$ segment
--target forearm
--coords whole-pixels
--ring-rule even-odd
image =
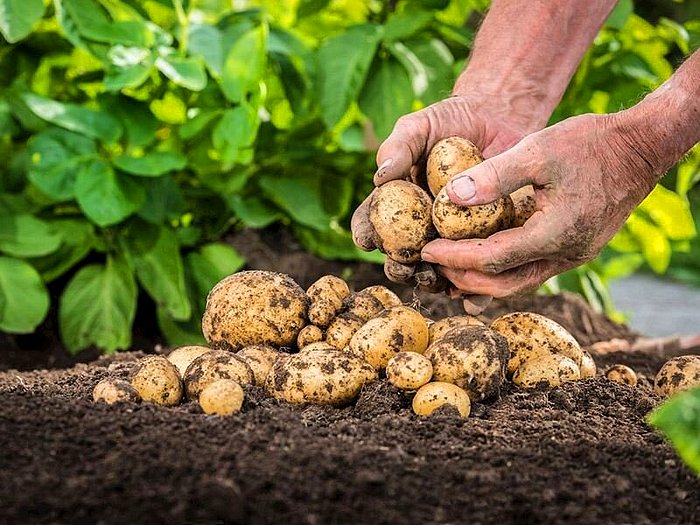
[[[454,86],[453,94],[458,95],[476,91],[503,106],[502,111],[510,115],[525,134],[543,128],[563,94],[581,59],[615,4],[615,0],[529,0],[494,0],[490,9],[478,33],[468,65]]]

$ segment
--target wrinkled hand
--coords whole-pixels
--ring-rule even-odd
[[[536,197],[536,212],[522,227],[499,232],[487,238],[453,241],[439,239],[427,244],[422,253],[423,260],[440,265],[439,271],[451,281],[456,288],[466,293],[504,297],[534,289],[551,277],[594,258],[622,225],[633,209],[652,189],[656,180],[637,146],[625,129],[623,117],[618,115],[584,115],[572,118],[528,136],[511,149],[457,175],[448,183],[447,190],[452,202],[463,205],[476,205],[490,202],[528,184],[534,185]]]

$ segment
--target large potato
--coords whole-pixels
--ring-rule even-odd
[[[284,354],[270,345],[252,345],[244,348],[237,352],[236,356],[245,360],[248,364],[253,372],[256,385],[261,386],[264,384],[267,375],[272,366],[277,359]]]
[[[366,361],[376,369],[381,370],[385,368],[389,360],[398,352],[407,351],[423,353],[427,347],[428,341],[428,328],[426,319],[417,311],[407,306],[397,306],[386,310],[363,325],[352,337],[349,344],[350,351],[358,355],[362,355]]]
[[[369,218],[375,233],[375,244],[378,248],[392,259],[401,263],[411,263],[419,261],[422,247],[436,237],[431,218],[432,201],[429,195],[417,185],[403,180],[395,180],[382,185],[374,191],[370,205]]]
[[[176,366],[162,356],[147,356],[139,361],[137,368],[133,372],[130,379],[131,386],[136,390],[143,401],[165,406],[174,406],[180,403],[183,391],[182,380]]]
[[[203,389],[208,385],[218,379],[230,379],[241,385],[255,384],[255,375],[251,367],[246,360],[231,352],[220,350],[213,350],[195,359],[187,369],[183,378],[185,385],[188,400],[197,400]]]
[[[168,360],[176,366],[181,376],[183,376],[187,368],[192,361],[201,355],[211,350],[207,347],[198,345],[189,345],[187,346],[183,346],[176,348],[166,356]]]
[[[445,335],[429,346],[425,353],[433,365],[433,377],[435,381],[455,384],[466,390],[472,401],[479,401],[498,393],[505,379],[505,372],[509,356],[507,341],[502,335],[484,326],[463,326],[449,331]]]
[[[429,416],[436,410],[445,405],[449,405],[457,409],[460,415],[466,418],[470,414],[471,404],[469,396],[463,389],[451,383],[437,382],[431,382],[419,388],[414,397],[412,403],[412,408],[417,415],[424,416]]]
[[[688,389],[696,386],[700,386],[700,355],[686,355],[673,358],[666,362],[660,369],[655,378],[654,385],[654,389],[657,394],[661,396],[670,396],[680,391]]]
[[[454,240],[477,238],[485,238],[501,230],[507,229],[512,222],[514,213],[513,202],[509,196],[502,197],[491,203],[466,207],[455,204],[450,200],[445,187],[436,196],[433,206],[432,213],[433,224],[442,238]]]
[[[206,307],[202,322],[202,330],[211,347],[219,349],[235,350],[254,344],[269,344],[277,347],[291,346],[295,343],[298,333],[305,324],[307,308],[307,298],[303,289],[288,275],[266,271],[244,271],[230,275],[215,285],[208,295]]]
[[[296,404],[344,405],[355,399],[364,384],[378,377],[376,371],[361,359],[340,350],[321,350],[304,351],[277,361],[273,366],[267,378],[265,386],[267,393],[277,399]]]
[[[513,382],[520,387],[525,389],[540,388],[553,388],[569,381],[575,381],[580,379],[580,370],[577,364],[571,359],[560,354],[549,353],[540,357],[526,361],[517,369],[513,375]]]
[[[484,326],[484,323],[474,316],[468,315],[460,315],[456,316],[450,316],[439,320],[429,325],[429,344],[432,344],[443,336],[449,331],[457,327],[472,326]]]
[[[457,136],[451,136],[437,142],[431,150],[427,160],[426,173],[428,186],[433,195],[437,195],[452,177],[482,162],[483,158],[480,151],[470,140]]]

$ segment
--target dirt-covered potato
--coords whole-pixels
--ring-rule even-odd
[[[428,186],[433,195],[437,195],[452,177],[482,162],[483,158],[480,151],[470,140],[457,136],[451,136],[437,142],[431,150],[427,160],[426,173]]]
[[[386,258],[384,264],[384,273],[388,280],[395,283],[405,284],[407,282],[413,277],[416,269],[416,265],[411,263],[406,264],[400,263],[389,258]]]
[[[534,214],[536,207],[536,201],[534,189],[532,186],[528,185],[521,188],[510,194],[514,207],[514,213],[512,222],[510,227],[518,227],[523,226],[528,219]]]
[[[324,334],[322,329],[315,325],[311,324],[304,327],[299,333],[297,337],[297,347],[301,348],[315,342],[322,341],[324,338]]]
[[[450,200],[445,187],[436,196],[433,206],[432,213],[433,224],[442,238],[456,240],[474,238],[485,238],[501,230],[508,229],[512,222],[514,211],[513,202],[509,196],[502,197],[491,203],[466,207],[455,204]]]
[[[363,294],[368,294],[378,299],[383,306],[384,309],[402,305],[402,302],[398,295],[384,285],[375,285],[374,286],[370,286],[363,289],[358,293]]]
[[[389,383],[398,388],[404,390],[416,390],[431,380],[433,373],[433,369],[431,361],[423,355],[415,352],[399,352],[392,357],[388,362],[386,368],[386,376]]]
[[[181,377],[184,375],[185,371],[191,362],[196,358],[211,350],[207,347],[198,345],[191,345],[187,346],[183,346],[176,348],[165,357],[177,367]]]
[[[326,330],[325,341],[332,346],[338,349],[342,349],[348,345],[353,336],[364,323],[364,321],[355,315],[350,313],[342,313],[333,319]]]
[[[203,389],[212,382],[219,379],[231,379],[242,385],[249,384],[255,384],[255,375],[252,368],[244,358],[230,352],[221,350],[213,350],[195,359],[187,369],[183,378],[188,400],[197,400]]]
[[[399,352],[406,351],[423,353],[427,347],[428,341],[428,330],[427,321],[418,311],[406,306],[397,306],[386,310],[360,327],[352,337],[349,344],[350,351],[359,355],[363,355],[365,360],[377,370],[381,370],[385,368],[390,358]]]
[[[474,316],[468,315],[458,315],[443,318],[429,325],[429,344],[432,344],[443,336],[449,331],[455,328],[467,326],[484,326],[484,323]]]
[[[420,260],[421,249],[431,240],[435,238],[435,232],[431,218],[432,200],[428,194],[418,186],[410,182],[402,180],[395,180],[387,183],[374,190],[370,205],[369,218],[375,233],[375,246],[393,260],[402,263],[412,263]]]
[[[130,379],[131,386],[136,390],[143,401],[165,406],[175,406],[181,402],[183,391],[183,386],[181,377],[176,366],[162,356],[148,356],[140,360]]]
[[[307,304],[307,297],[303,289],[288,275],[273,272],[256,270],[238,272],[223,279],[213,287],[208,296],[206,308],[202,322],[202,330],[210,346],[217,349],[235,350],[254,344],[268,344],[278,347],[293,345],[301,328],[306,324]]]
[[[582,350],[581,362],[579,366],[581,378],[582,379],[590,378],[595,376],[597,372],[597,367],[595,362],[591,354],[587,350]]]
[[[236,353],[237,356],[245,360],[250,367],[254,375],[254,381],[257,386],[262,386],[269,371],[273,364],[282,354],[279,350],[269,345],[249,345]]]
[[[431,382],[419,388],[414,397],[412,403],[413,410],[417,415],[424,416],[429,416],[437,409],[447,404],[452,406],[457,409],[460,415],[465,418],[469,416],[471,409],[471,402],[469,396],[466,391],[454,384],[441,382]]]
[[[654,385],[654,389],[657,394],[661,396],[670,396],[680,391],[688,389],[696,386],[700,386],[700,355],[686,355],[673,358],[666,362],[660,369],[655,378]]]
[[[347,300],[345,306],[346,312],[356,316],[366,322],[367,321],[375,317],[386,308],[383,304],[377,297],[368,292],[362,291],[351,295]]]
[[[139,402],[141,399],[137,391],[133,388],[129,382],[121,379],[105,378],[96,384],[93,390],[93,400],[97,402],[101,401],[111,405],[112,404],[127,402]]]
[[[608,368],[605,373],[606,378],[612,381],[630,386],[636,386],[638,379],[634,370],[626,365],[620,364],[615,364]]]
[[[330,275],[324,275],[316,281],[308,288],[306,293],[309,300],[308,317],[310,322],[320,327],[324,327],[328,325],[335,315],[341,310],[344,300],[350,295],[350,291],[346,282],[342,279],[336,276]]]
[[[339,350],[325,341],[316,341],[318,342],[313,342],[300,348],[298,352],[305,352],[314,350],[323,351],[334,351]]]
[[[508,344],[503,336],[485,326],[464,326],[452,329],[428,347],[425,353],[433,365],[433,380],[440,382],[453,383],[467,391],[472,401],[479,401],[497,394],[505,380],[505,372],[509,357]]]
[[[307,350],[277,361],[268,375],[265,386],[266,390],[272,397],[294,404],[344,405],[355,399],[364,384],[377,378],[377,372],[360,358],[339,350]]]
[[[203,411],[207,414],[225,416],[240,412],[244,399],[244,392],[241,386],[235,381],[228,379],[220,379],[211,383],[204,388],[200,394],[198,402]]]
[[[534,359],[523,362],[513,375],[513,382],[518,386],[525,389],[540,388],[553,388],[569,381],[575,381],[581,379],[580,370],[577,364],[571,359],[561,354],[549,353]]]
[[[509,376],[525,361],[543,356],[549,353],[555,353],[571,358],[579,368],[582,362],[582,349],[574,337],[564,328],[554,321],[542,315],[530,312],[513,312],[502,316],[496,319],[491,323],[490,328],[502,334],[508,340],[510,355],[507,372]]]

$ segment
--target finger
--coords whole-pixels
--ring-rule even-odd
[[[399,118],[389,137],[380,145],[376,156],[378,168],[374,176],[374,184],[380,185],[391,180],[409,177],[411,167],[418,163],[426,148],[425,140],[428,129],[428,122],[422,122],[423,118],[419,112]]]
[[[357,246],[363,250],[368,251],[375,249],[374,236],[375,238],[374,229],[369,219],[369,210],[374,191],[356,208],[351,219],[351,228],[353,241]]]

